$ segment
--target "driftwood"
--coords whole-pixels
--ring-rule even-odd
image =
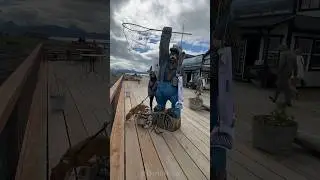
[[[110,149],[109,145],[110,141],[109,137],[105,136],[100,136],[93,139],[90,137],[85,140],[80,142],[74,146],[69,149],[63,156],[55,167],[51,169],[51,173],[50,180],[64,180],[68,175],[70,171],[74,168],[84,166],[89,166],[93,164],[94,163],[90,163],[90,159],[91,159],[95,156],[99,157],[104,156],[109,156]],[[84,147],[82,147],[86,144],[88,144]]]
[[[130,110],[126,116],[126,120],[130,120],[134,115],[140,114],[144,114],[148,113],[149,107],[143,104],[140,104],[136,106]]]

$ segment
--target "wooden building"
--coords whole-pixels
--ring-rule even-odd
[[[184,59],[182,66],[183,70],[184,86],[186,86],[187,83],[192,82],[196,79],[195,78],[199,76],[203,78],[203,84],[205,88],[206,89],[210,89],[210,78],[209,74],[210,70],[210,54],[208,53],[199,55],[189,58]]]
[[[238,28],[241,35],[241,40],[238,47],[239,52],[234,61],[234,74],[236,78],[245,79],[251,78],[250,75],[265,67],[269,67],[270,73],[275,74],[279,57],[278,47],[282,44],[287,44],[289,48],[293,50],[298,48],[302,50],[305,61],[306,70],[305,77],[307,86],[314,87],[320,86],[320,82],[316,77],[320,75],[320,0],[258,0],[254,1],[246,0],[238,0],[233,3],[232,8],[234,21]]]

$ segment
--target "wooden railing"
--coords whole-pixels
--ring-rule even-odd
[[[0,87],[0,180],[10,180],[14,179],[18,180],[29,179],[46,179],[48,171],[46,165],[47,161],[46,156],[47,134],[47,95],[48,91],[47,80],[47,60],[44,55],[43,45],[39,44],[19,67],[11,75]],[[122,86],[123,76],[121,76],[115,84],[110,89],[110,101],[114,119],[112,128],[111,145],[111,163],[115,166],[123,166],[123,159],[124,135],[118,133],[123,133],[124,107],[124,91]],[[112,171],[111,174],[121,175],[122,173]],[[123,168],[118,168],[117,171],[119,171]],[[120,179],[118,178],[110,178],[113,179]]]
[[[24,139],[25,130],[29,117],[29,112],[36,84],[38,80],[38,74],[42,56],[41,50],[43,44],[39,44],[18,68],[10,76],[2,85],[0,88],[0,180],[10,180],[14,179],[21,149]]]
[[[123,80],[123,75],[114,85],[110,90],[110,102],[112,102],[114,112],[115,112],[113,123],[111,136],[110,141],[110,179],[115,180],[124,180],[124,172],[122,172],[124,164],[124,120],[125,116],[124,111],[125,104],[124,99],[125,97],[124,93]]]

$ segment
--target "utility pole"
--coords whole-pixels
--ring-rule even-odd
[[[183,34],[181,36],[181,40],[180,45],[182,50],[182,46]],[[182,33],[184,33],[184,24],[182,24]]]

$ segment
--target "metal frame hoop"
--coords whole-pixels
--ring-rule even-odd
[[[131,31],[142,32],[150,31],[152,29],[145,27],[143,27],[143,26],[132,23],[122,23],[122,26],[127,29]],[[143,31],[139,30],[135,30],[128,27],[127,25],[132,25],[142,28],[144,28],[147,29]]]
[[[150,28],[145,27],[137,24],[131,23],[122,23],[122,26],[127,29],[133,31],[140,32],[155,31],[162,31],[162,30]],[[128,27],[127,25],[131,25],[136,26],[141,28],[145,28],[146,30],[143,31],[139,30],[135,30]],[[191,33],[179,32],[171,32],[174,34],[179,34],[188,35],[192,35]]]

